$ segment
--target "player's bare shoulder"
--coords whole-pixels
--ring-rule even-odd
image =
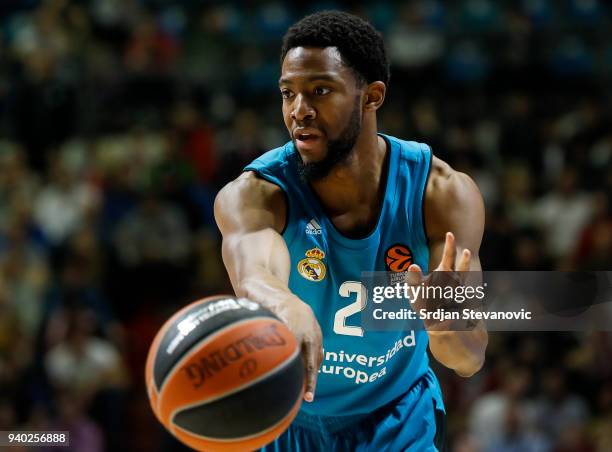
[[[255,230],[267,227],[271,227],[281,233],[285,225],[287,208],[286,198],[282,189],[276,185],[258,176],[255,172],[247,171],[223,187],[216,196],[214,208],[215,219],[223,235],[228,230]]]
[[[449,196],[457,200],[462,196],[478,194],[480,193],[475,183],[467,174],[454,170],[449,164],[437,157],[433,156],[431,169],[426,192],[426,197],[435,201],[436,198],[445,198]]]
[[[480,229],[479,225],[484,225],[484,203],[479,189],[471,177],[464,173],[454,170],[449,164],[434,156],[432,160],[430,173],[425,193],[424,208],[428,234],[445,234],[449,226],[458,223],[471,222],[473,228]]]

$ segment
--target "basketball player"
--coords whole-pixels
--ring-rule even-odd
[[[365,306],[367,294],[359,282],[362,271],[402,271],[407,268],[422,278],[421,269],[453,271],[480,270],[478,253],[485,222],[482,198],[473,180],[432,155],[429,146],[377,133],[377,111],[383,104],[389,79],[389,65],[381,36],[369,23],[343,12],[323,12],[308,16],[292,26],[282,40],[280,89],[284,121],[292,141],[266,153],[248,165],[242,175],[222,189],[215,202],[215,217],[223,237],[222,254],[236,294],[255,300],[278,314],[301,342],[306,371],[305,403],[290,428],[264,450],[310,451],[350,450],[429,451],[444,450],[444,407],[438,381],[429,366],[427,345],[435,359],[462,376],[471,376],[482,367],[488,335],[480,322],[470,331],[368,331],[360,325],[358,312]]]

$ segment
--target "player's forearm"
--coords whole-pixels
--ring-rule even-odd
[[[488,341],[488,334],[481,322],[473,331],[429,331],[430,348],[431,352],[438,362],[451,369],[461,376],[468,377],[478,372],[484,363],[486,349]]]
[[[283,311],[287,303],[302,303],[302,301],[290,291],[287,285],[269,271],[264,268],[260,268],[252,270],[249,275],[242,278],[236,283],[234,288],[237,295],[249,298],[251,300],[259,303],[273,312],[282,317]]]
[[[282,318],[285,305],[301,302],[288,288],[290,260],[288,251],[281,236],[271,229],[265,229],[257,232],[224,237],[222,248],[222,256],[236,294],[250,299],[261,304]]]

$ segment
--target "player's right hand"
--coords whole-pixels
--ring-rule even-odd
[[[310,306],[300,300],[292,300],[280,306],[277,306],[276,313],[284,322],[293,333],[300,344],[305,367],[305,385],[304,400],[308,402],[313,402],[318,374],[323,357],[322,342],[322,334],[320,326]]]

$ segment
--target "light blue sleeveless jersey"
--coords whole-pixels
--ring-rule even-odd
[[[389,270],[389,262],[399,264],[404,271],[409,263],[402,256],[411,254],[412,261],[424,269],[428,269],[429,255],[423,217],[423,199],[432,157],[428,145],[405,141],[386,135],[380,135],[386,140],[390,155],[384,203],[376,227],[368,237],[356,240],[347,238],[337,230],[324,212],[320,203],[308,185],[299,180],[296,164],[297,154],[292,142],[263,154],[244,169],[256,172],[265,179],[279,186],[286,194],[288,201],[287,222],[283,235],[291,257],[290,290],[313,308],[323,333],[324,359],[319,373],[314,402],[302,404],[302,413],[318,416],[349,416],[369,413],[404,394],[423,377],[431,375],[427,353],[428,337],[426,331],[368,331],[360,325],[360,313],[369,295],[360,282],[362,272]],[[436,408],[444,410],[439,385],[433,381]]]

